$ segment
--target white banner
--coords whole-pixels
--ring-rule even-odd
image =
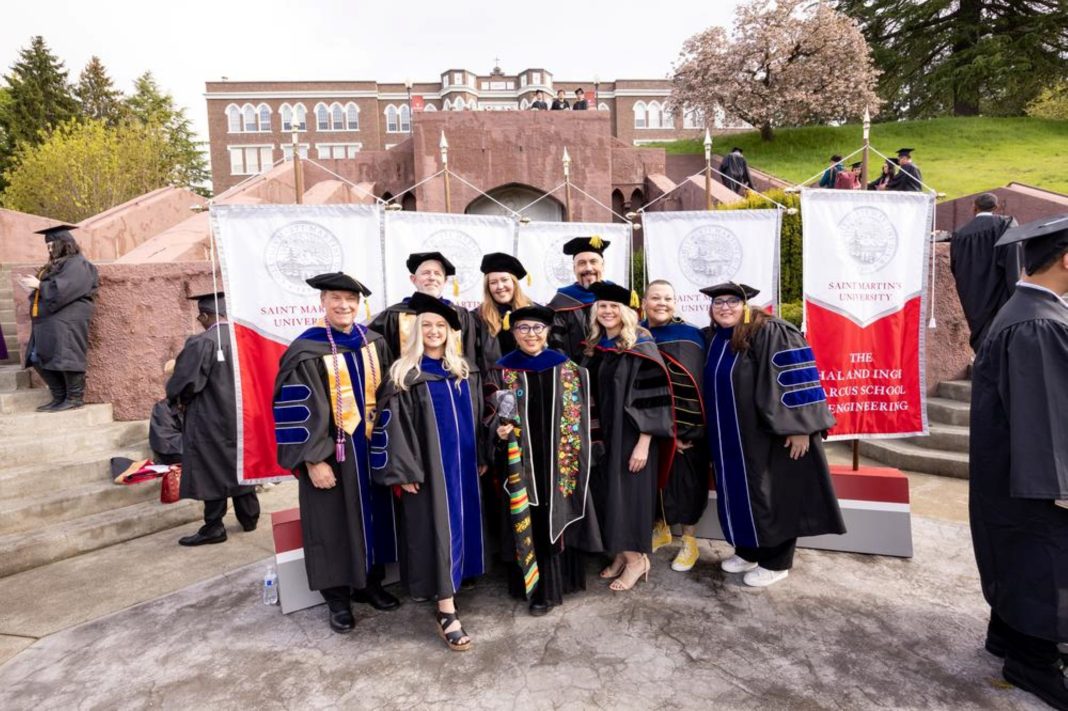
[[[483,299],[481,260],[485,254],[495,252],[513,253],[516,222],[509,217],[411,212],[387,212],[385,219],[385,235],[386,292],[389,305],[412,295],[413,288],[406,265],[409,253],[439,251],[453,263],[457,271],[456,276],[448,281],[443,297],[469,309],[477,307]],[[454,294],[453,281],[458,285],[459,295]]]
[[[533,222],[519,226],[517,256],[530,275],[531,284],[523,284],[524,291],[537,303],[547,304],[559,288],[575,282],[572,257],[563,254],[562,245],[573,237],[599,235],[612,244],[604,251],[605,269],[604,279],[626,286],[630,286],[630,267],[632,227],[628,224],[610,223],[573,223]]]
[[[781,214],[779,209],[654,212],[645,213],[643,217],[647,280],[666,279],[675,286],[678,316],[695,323],[707,324],[710,299],[698,290],[702,288],[729,281],[747,284],[761,291],[750,303],[759,307],[778,306],[779,250]]]

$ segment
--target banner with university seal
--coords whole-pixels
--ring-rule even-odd
[[[483,297],[483,276],[480,270],[481,260],[485,254],[495,252],[513,253],[516,222],[512,218],[498,216],[410,212],[388,212],[385,218],[385,237],[386,292],[390,305],[412,295],[414,289],[406,265],[407,256],[412,253],[439,251],[456,267],[456,276],[447,280],[443,297],[469,310],[481,304]]]
[[[211,219],[222,271],[222,285],[226,296],[233,348],[237,402],[237,480],[246,484],[289,479],[291,474],[277,466],[272,401],[280,356],[291,341],[323,317],[318,292],[305,284],[305,279],[320,273],[343,271],[362,281],[373,293],[362,307],[361,319],[386,307],[381,239],[381,210],[375,205],[219,205],[211,207]]]
[[[806,332],[828,403],[837,421],[830,439],[916,436],[927,434],[924,331],[925,297],[935,197],[928,193],[804,189],[800,194],[803,229],[803,283]]]
[[[530,278],[522,285],[525,291],[536,303],[547,304],[559,288],[574,283],[573,258],[562,253],[562,245],[574,237],[599,235],[611,245],[604,251],[605,279],[626,286],[631,286],[630,265],[632,228],[629,224],[611,223],[589,223],[532,222],[519,225],[516,255],[528,272]]]
[[[781,211],[777,209],[651,212],[643,216],[647,280],[665,279],[675,286],[677,315],[698,326],[708,325],[710,298],[699,292],[701,288],[732,281],[749,285],[761,292],[751,300],[752,305],[770,310],[778,306],[779,254]]]

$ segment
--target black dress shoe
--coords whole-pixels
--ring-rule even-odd
[[[1002,673],[1005,680],[1024,691],[1030,692],[1055,709],[1062,711],[1068,711],[1068,679],[1065,675],[1064,665],[1059,659],[1057,663],[1041,667],[1029,665],[1009,657],[1005,662]]]
[[[547,614],[550,610],[550,606],[546,603],[542,601],[532,600],[529,605],[529,612],[531,616],[539,617]]]
[[[381,587],[376,584],[360,590],[354,590],[351,597],[354,602],[362,603],[371,605],[374,609],[382,611],[388,611],[396,609],[400,606],[400,601]]]
[[[197,546],[207,544],[213,544],[225,542],[227,539],[227,534],[224,529],[220,534],[212,534],[206,535],[199,531],[192,535],[183,537],[179,539],[179,544],[183,546]]]
[[[258,524],[258,520],[250,523],[241,523],[244,532],[252,532],[256,530]]]
[[[351,609],[346,609],[330,610],[329,619],[329,624],[332,630],[338,633],[347,633],[352,631],[355,626],[355,620]]]

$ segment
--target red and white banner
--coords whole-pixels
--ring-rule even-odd
[[[512,218],[496,216],[410,212],[390,212],[385,216],[385,231],[388,236],[385,243],[386,291],[391,304],[411,295],[414,289],[406,265],[408,255],[415,252],[439,251],[456,267],[456,276],[448,280],[443,297],[470,310],[481,304],[483,297],[483,276],[480,270],[482,257],[488,253],[496,252],[513,253],[516,223]]]
[[[530,276],[529,283],[523,283],[523,289],[531,299],[540,304],[547,304],[554,296],[558,288],[574,283],[573,258],[563,254],[562,249],[564,243],[577,236],[599,235],[612,244],[604,251],[605,279],[624,286],[630,286],[630,268],[632,227],[628,224],[610,223],[589,223],[532,222],[519,225],[517,249],[515,255],[522,263]]]
[[[927,193],[821,190],[808,188],[800,193],[803,228],[804,290],[806,336],[813,349],[829,405],[837,421],[830,439],[856,437],[900,437],[927,434],[924,338],[925,293],[934,204],[933,196]]]
[[[647,277],[649,281],[663,279],[670,281],[675,288],[678,315],[695,324],[708,325],[710,298],[699,292],[702,288],[730,281],[747,284],[761,291],[750,303],[763,309],[777,306],[781,214],[779,209],[756,209],[752,210],[653,212],[643,215]]]
[[[323,316],[318,292],[307,285],[304,280],[319,273],[343,271],[359,279],[372,291],[364,317],[386,307],[379,207],[359,205],[219,205],[211,208],[212,225],[222,268],[233,347],[237,402],[238,478],[243,484],[288,479],[291,475],[277,465],[272,404],[273,388],[280,357],[289,343]]]

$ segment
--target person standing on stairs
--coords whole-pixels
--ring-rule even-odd
[[[49,252],[48,262],[33,276],[24,276],[18,281],[29,293],[32,327],[24,366],[34,368],[51,392],[52,400],[36,410],[51,412],[81,408],[84,403],[89,324],[95,308],[94,300],[99,284],[97,268],[85,258],[71,233],[75,226],[60,224],[36,232],[44,236]]]
[[[237,483],[236,405],[232,346],[226,320],[226,307],[224,294],[211,293],[190,297],[198,303],[197,321],[205,331],[188,338],[177,358],[173,374],[166,384],[167,399],[180,407],[183,413],[182,470],[179,497],[204,501],[204,524],[196,533],[179,539],[179,545],[192,546],[226,542],[227,534],[223,521],[227,506],[227,498],[232,498],[236,515],[245,532],[255,531],[260,513],[260,505],[253,486],[242,486]]]

